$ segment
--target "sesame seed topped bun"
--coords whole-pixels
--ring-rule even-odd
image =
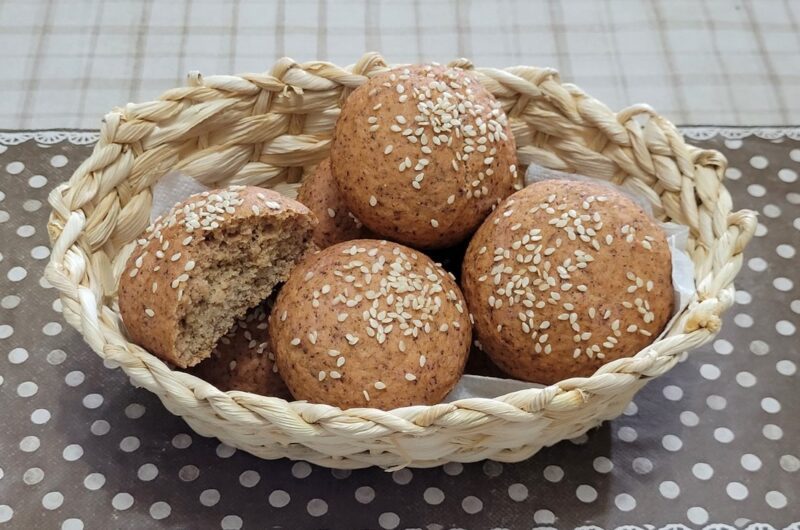
[[[515,143],[500,105],[472,74],[461,69],[434,65],[423,65],[401,68],[375,76],[351,94],[344,105],[336,126],[331,152],[332,169],[347,206],[368,228],[377,234],[419,248],[440,248],[454,245],[471,235],[495,205],[513,192],[517,177]]]
[[[573,181],[549,180],[536,183],[512,195],[493,212],[475,234],[465,255],[461,281],[474,322],[476,340],[500,368],[516,378],[546,384],[577,376],[589,376],[604,363],[635,354],[654,340],[669,320],[673,302],[670,251],[663,230],[630,198],[602,184]]]
[[[276,285],[285,280],[293,263],[313,247],[311,232],[316,219],[304,205],[270,190],[249,186],[231,186],[197,194],[176,205],[165,215],[156,220],[137,241],[120,279],[119,290],[119,309],[131,340],[163,359],[181,368],[193,366],[210,355],[217,342],[247,311],[268,297]]]
[[[272,304],[271,299],[250,310],[244,318],[238,319],[232,328],[219,340],[210,357],[204,360],[191,369],[191,373],[207,381],[223,391],[245,391],[263,395],[291,399],[291,395],[277,372],[277,368],[274,362],[274,355],[270,349],[269,338],[268,315]]]
[[[463,371],[471,340],[471,325],[461,292],[452,277],[426,256],[403,245],[377,240],[356,240],[338,244],[310,256],[295,267],[279,294],[270,317],[271,340],[279,372],[295,398],[342,407],[374,407],[389,409],[402,406],[439,403],[455,385]]]
[[[314,229],[313,239],[317,246],[321,249],[340,242],[356,239],[369,237],[370,233],[356,217],[349,211],[342,198],[335,180],[331,172],[330,158],[326,158],[316,167],[315,171],[306,177],[298,191],[297,200],[308,207],[316,215],[318,222]]]

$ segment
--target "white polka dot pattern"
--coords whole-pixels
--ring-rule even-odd
[[[46,227],[47,194],[85,158],[88,149],[62,145],[46,148],[13,146],[0,154],[0,241],[13,241],[14,252],[2,248],[0,271],[0,390],[10,401],[8,427],[0,439],[0,523],[21,526],[27,513],[40,513],[50,528],[170,527],[251,528],[270,524],[287,528],[342,526],[391,529],[400,528],[576,526],[603,512],[610,521],[648,521],[660,528],[670,523],[702,525],[717,521],[760,520],[787,525],[800,508],[800,456],[795,443],[800,433],[796,420],[797,342],[800,308],[796,267],[800,225],[799,150],[796,143],[746,140],[728,140],[725,153],[731,164],[725,175],[735,204],[761,211],[758,236],[749,248],[720,333],[714,341],[690,354],[668,374],[646,385],[620,417],[570,442],[547,448],[528,461],[511,465],[497,462],[453,463],[431,469],[329,471],[304,462],[259,460],[222,442],[194,434],[182,420],[167,412],[152,393],[130,386],[122,370],[107,370],[60,314],[67,310],[40,279],[50,253]],[[724,143],[718,138],[706,145],[719,148]]]

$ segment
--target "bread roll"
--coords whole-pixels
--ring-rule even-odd
[[[270,317],[271,341],[280,373],[295,398],[342,407],[374,407],[386,409],[409,405],[434,404],[442,400],[456,384],[462,373],[470,345],[471,327],[463,298],[454,279],[423,254],[398,244],[373,240],[356,240],[335,245],[308,257],[294,269],[279,295]]]
[[[517,177],[515,143],[502,108],[471,72],[432,64],[402,68],[375,76],[352,93],[344,104],[335,129],[331,152],[333,173],[348,207],[370,230],[381,236],[420,248],[439,248],[452,246],[471,235],[496,204],[514,191],[514,184]]]
[[[605,185],[578,181],[551,180],[534,184],[512,195],[484,222],[470,243],[463,264],[462,287],[474,320],[476,340],[501,369],[516,378],[546,384],[575,376],[589,376],[605,362],[635,354],[655,339],[670,318],[673,301],[670,251],[663,231],[645,212],[628,197]]]
[[[268,297],[276,285],[286,279],[291,267],[312,245],[311,234],[315,220],[313,214],[304,206],[275,192],[257,187],[233,186],[194,195],[157,220],[138,241],[121,276],[119,288],[119,309],[131,340],[164,360],[182,368],[193,366],[210,355],[215,344],[247,310]]]
[[[298,192],[297,200],[307,206],[317,217],[318,223],[315,227],[313,237],[315,244],[321,249],[337,243],[350,240],[370,237],[370,233],[356,217],[349,211],[342,198],[335,180],[331,172],[330,158],[326,158],[317,167],[303,182]]]

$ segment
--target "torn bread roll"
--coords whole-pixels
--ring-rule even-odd
[[[210,355],[217,342],[248,310],[267,298],[275,287],[286,279],[293,264],[312,247],[311,235],[315,219],[308,208],[275,192],[257,187],[231,186],[197,194],[178,204],[165,215],[156,220],[139,239],[120,278],[119,305],[121,315],[131,340],[162,359],[182,368],[193,366]]]

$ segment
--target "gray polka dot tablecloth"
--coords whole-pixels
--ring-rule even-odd
[[[737,281],[736,301],[715,341],[691,353],[667,375],[648,383],[621,417],[579,439],[558,444],[519,464],[488,462],[425,469],[336,471],[289,460],[265,461],[193,433],[181,419],[170,414],[153,394],[130,385],[122,370],[104,364],[61,317],[56,291],[41,277],[49,255],[46,228],[48,191],[68,177],[91,150],[94,132],[0,133],[0,491],[0,529],[223,528],[427,528],[517,528],[582,526],[660,528],[674,523],[697,527],[720,523],[736,528],[784,528],[800,519],[800,333],[800,282],[796,252],[800,243],[800,130],[767,131],[735,140],[735,129],[702,134],[696,144],[719,149],[729,158],[728,184],[735,205],[760,211],[760,223]]]

